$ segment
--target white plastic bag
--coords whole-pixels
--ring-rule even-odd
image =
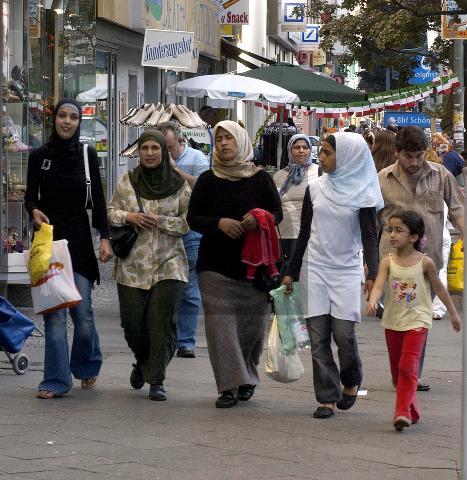
[[[33,303],[34,313],[45,314],[53,312],[63,308],[76,306],[82,299],[76,286],[74,280],[71,258],[69,253],[67,240],[53,241],[52,250],[52,254],[47,272],[42,275],[37,282],[31,285],[31,291]],[[29,262],[29,251],[24,251],[27,266]]]
[[[274,380],[283,383],[289,383],[301,379],[304,373],[304,369],[297,350],[293,353],[287,354],[283,352],[276,316],[274,316],[268,339],[268,351],[265,363],[265,373]]]

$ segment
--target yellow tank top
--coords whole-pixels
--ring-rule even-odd
[[[432,305],[430,284],[424,277],[422,264],[423,256],[416,265],[409,267],[404,267],[397,264],[389,253],[390,263],[389,273],[386,285],[384,305],[384,312],[381,325],[385,328],[398,331],[405,331],[422,327],[430,329],[432,325]]]

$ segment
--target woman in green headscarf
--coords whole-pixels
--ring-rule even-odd
[[[186,217],[191,191],[189,186],[171,166],[168,149],[163,135],[156,131],[145,131],[138,141],[140,165],[121,177],[108,208],[109,223],[114,226],[132,224],[140,233],[127,258],[117,258],[115,268],[120,308],[121,323],[128,344],[136,358],[130,378],[130,385],[136,389],[141,389],[145,383],[150,384],[149,396],[151,400],[167,400],[163,384],[167,366],[174,354],[176,346],[176,321],[185,283],[188,279],[188,264],[181,236],[189,231]],[[140,211],[135,191],[139,193],[144,212]]]

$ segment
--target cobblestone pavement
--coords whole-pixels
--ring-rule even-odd
[[[382,330],[378,321],[366,318],[358,329],[359,345],[364,367],[364,386],[368,391],[367,396],[360,397],[352,410],[338,413],[330,420],[317,420],[310,417],[317,405],[313,395],[311,359],[308,351],[301,354],[306,373],[301,381],[289,384],[276,383],[262,374],[262,382],[251,400],[228,410],[214,409],[216,391],[207,351],[203,325],[199,326],[197,359],[174,359],[169,367],[167,383],[168,402],[150,402],[147,398],[148,390],[134,391],[128,386],[132,357],[124,341],[119,323],[116,289],[110,278],[110,265],[103,270],[103,283],[94,291],[94,304],[105,360],[97,388],[89,391],[80,390],[78,381],[68,396],[52,401],[36,400],[34,394],[42,374],[43,338],[30,338],[23,350],[31,358],[31,370],[22,376],[16,376],[7,364],[0,364],[0,480],[48,479],[67,480],[108,479],[192,480],[217,479],[282,479],[359,480],[366,479],[443,480],[458,478],[461,398],[461,336],[453,333],[448,320],[436,322],[429,338],[424,378],[432,387],[431,392],[419,394],[422,411],[422,422],[401,434],[394,431],[391,425],[394,396]]]

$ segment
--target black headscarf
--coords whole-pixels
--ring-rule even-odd
[[[80,128],[82,117],[82,110],[80,105],[76,100],[67,98],[59,101],[55,107],[53,113],[53,118],[52,133],[48,140],[44,146],[46,155],[51,158],[60,156],[59,157],[66,161],[81,160],[81,155],[82,147],[79,142],[80,134]],[[74,134],[71,138],[66,140],[61,138],[56,131],[55,123],[57,115],[60,109],[65,104],[70,104],[76,107],[79,114],[79,124]]]
[[[153,140],[161,146],[161,162],[159,166],[149,169],[140,164],[140,165],[130,172],[130,180],[138,189],[141,197],[151,200],[162,199],[170,196],[179,190],[184,183],[183,179],[170,164],[170,160],[168,148],[164,137],[161,132],[153,130],[147,130],[138,138],[138,149],[144,143],[149,140]]]

